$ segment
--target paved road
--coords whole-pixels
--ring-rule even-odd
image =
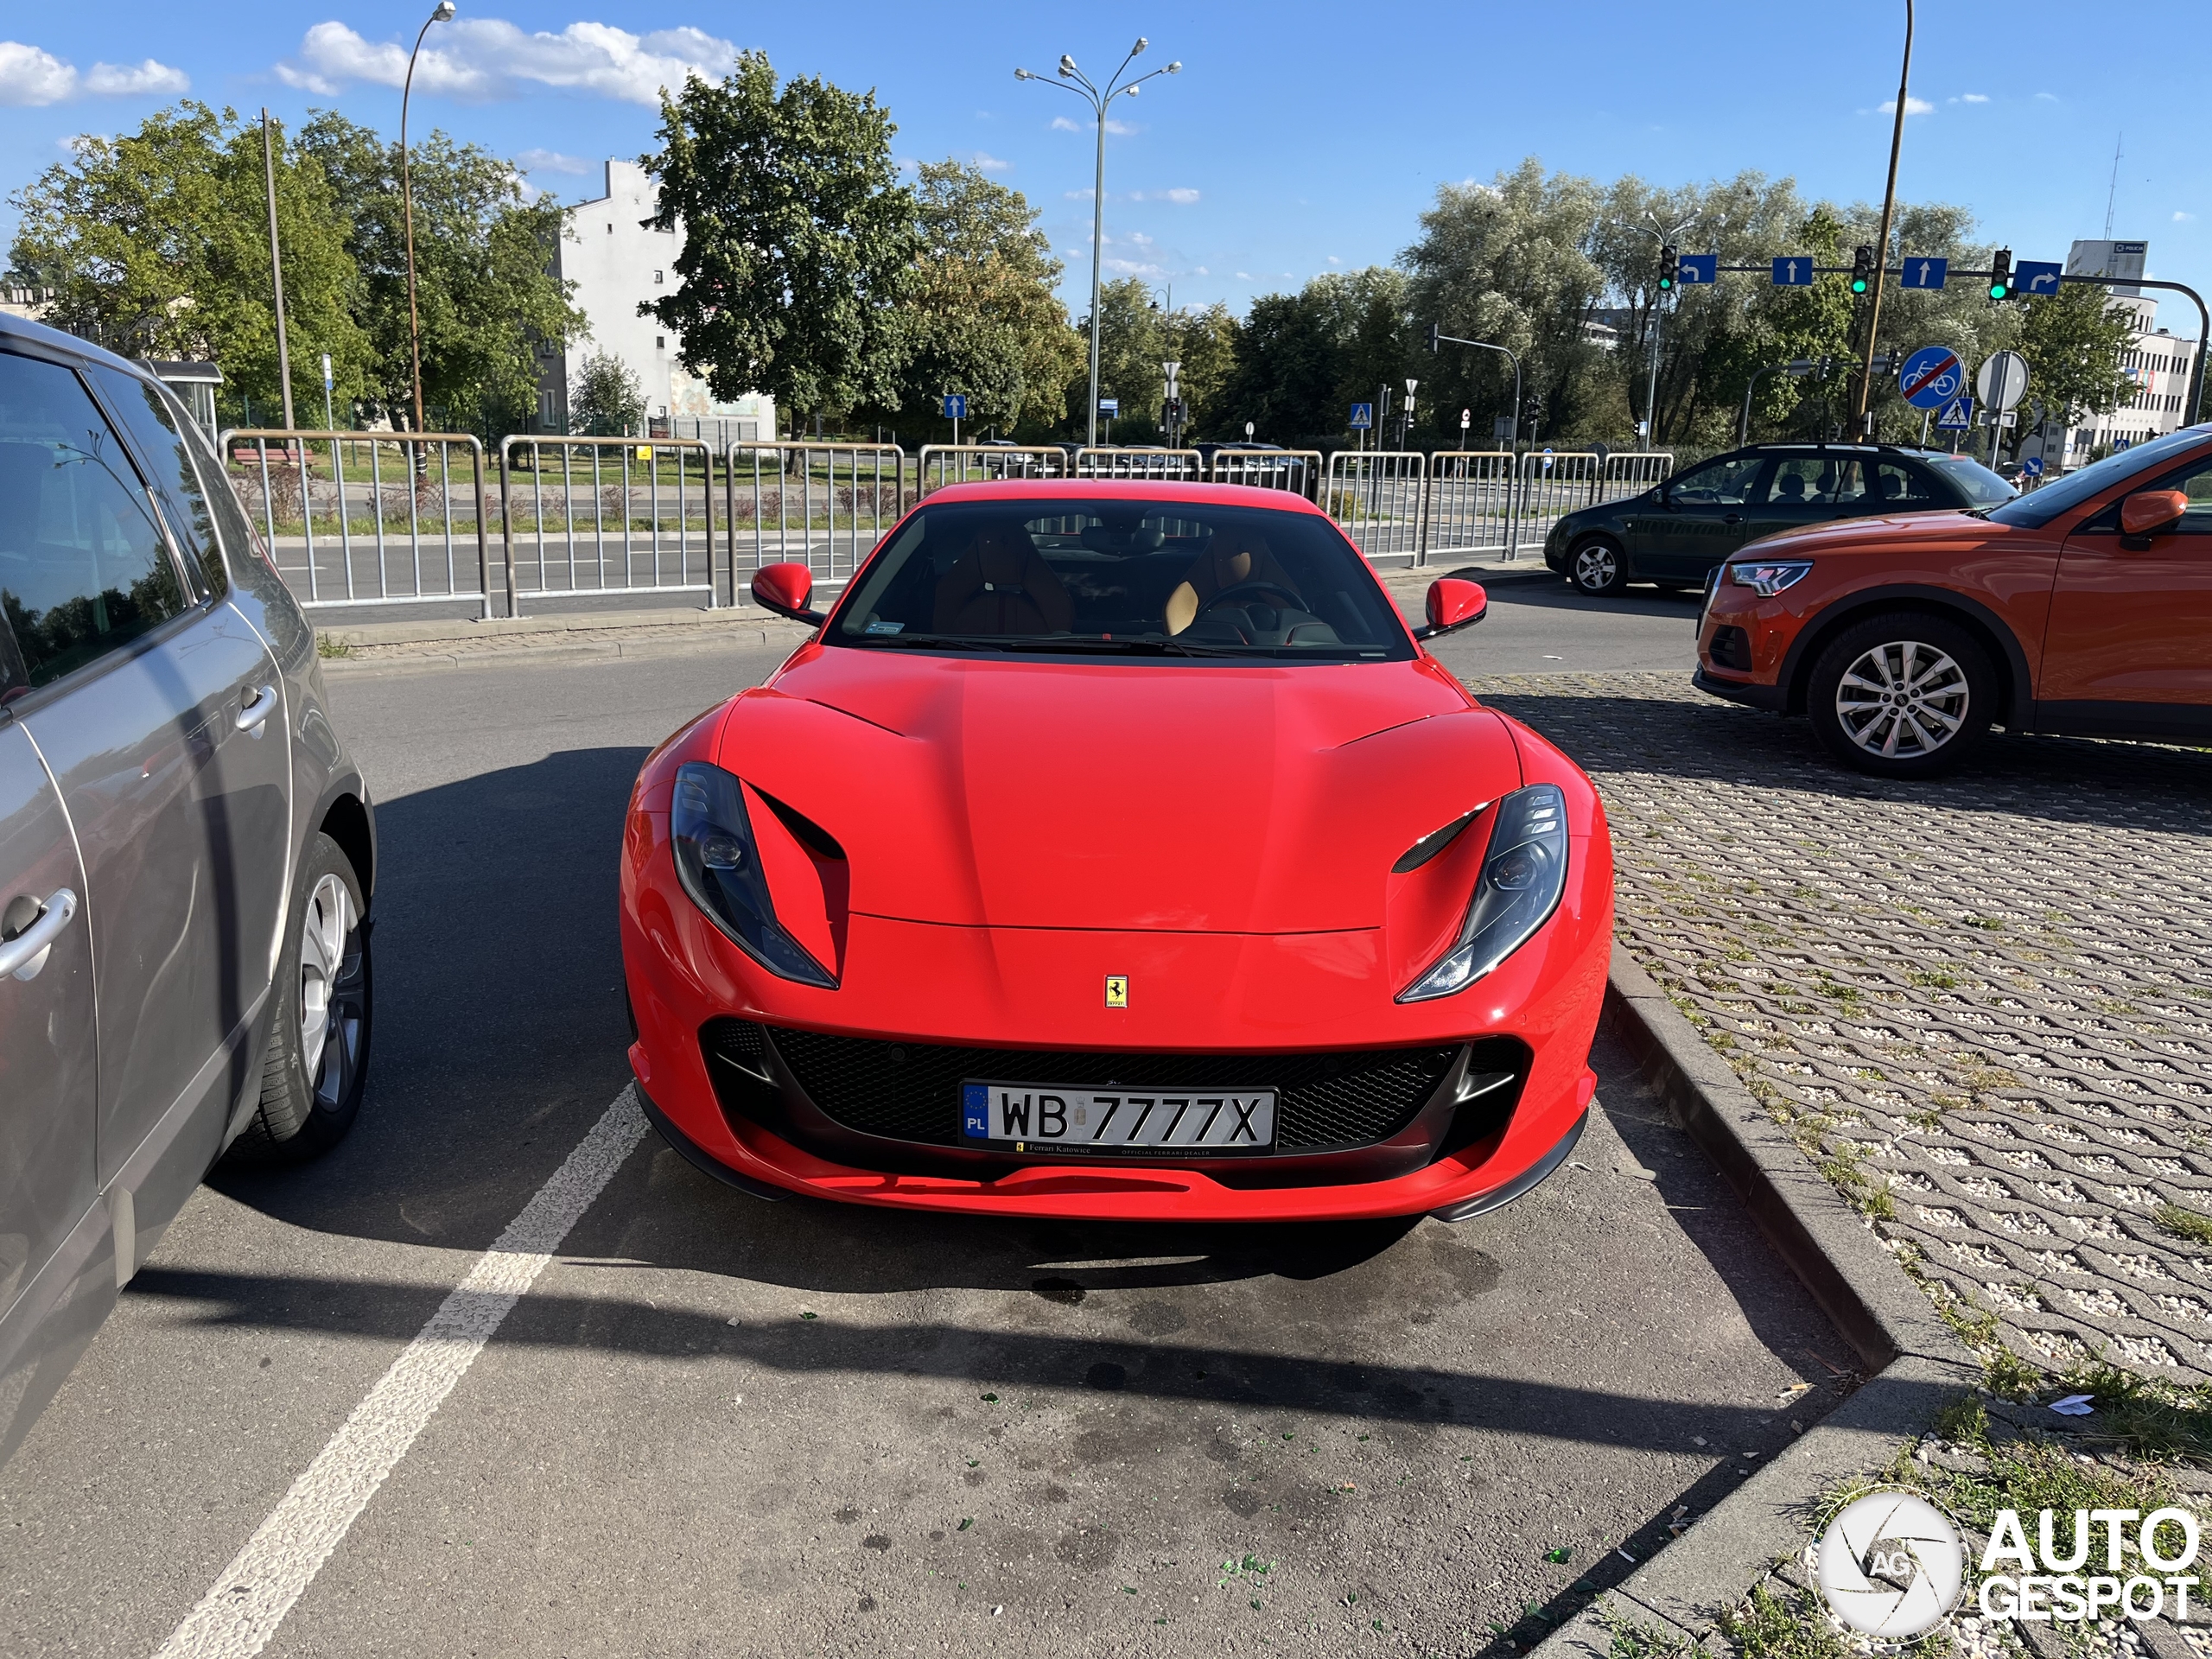
[[[1611,1051],[1600,1051],[1600,1109],[1574,1163],[1522,1204],[1475,1224],[1255,1230],[1005,1225],[753,1200],[706,1180],[648,1136],[626,1155],[471,1367],[467,1343],[410,1344],[590,1130],[626,1121],[612,862],[626,785],[650,742],[772,663],[753,654],[459,671],[339,683],[335,710],[377,785],[386,865],[377,900],[379,1014],[370,1094],[355,1135],[321,1164],[285,1176],[219,1176],[194,1198],[0,1482],[0,1652],[150,1655],[197,1605],[213,1630],[289,1574],[306,1585],[268,1649],[275,1654],[1244,1651],[1259,1645],[1471,1651],[1619,1576],[1662,1540],[1677,1504],[1701,1510],[1829,1405],[1848,1353]],[[411,1444],[426,1376],[347,1421],[402,1355],[459,1381]],[[353,1473],[364,1510],[316,1567],[331,1471]],[[225,1566],[283,1503],[248,1572]],[[204,1638],[182,1652],[249,1652]]]

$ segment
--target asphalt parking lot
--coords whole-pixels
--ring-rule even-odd
[[[276,1654],[965,1652],[1505,1651],[1653,1549],[1835,1402],[1850,1356],[1691,1147],[1602,1046],[1599,1109],[1573,1163],[1519,1205],[1474,1223],[1266,1230],[1011,1225],[753,1200],[698,1176],[628,1116],[613,862],[626,785],[650,744],[777,660],[759,649],[620,663],[465,669],[334,681],[334,710],[376,786],[385,862],[375,906],[379,1007],[370,1092],[358,1130],[332,1157],[288,1176],[217,1176],[188,1206],[0,1481],[1,1651],[243,1655],[272,1605]],[[1504,582],[1491,621],[1446,648],[1459,671],[1517,672],[1573,638],[1620,667],[1679,665],[1692,604],[1635,598],[1594,615],[1551,583]],[[422,1335],[512,1223],[505,1248],[551,1256],[517,1301],[492,1294]],[[538,1225],[567,1202],[574,1226]]]

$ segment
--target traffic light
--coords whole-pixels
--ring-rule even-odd
[[[1657,287],[1661,292],[1671,291],[1675,286],[1678,261],[1678,250],[1673,245],[1664,245],[1661,251]]]
[[[1860,245],[1854,249],[1850,283],[1851,290],[1854,295],[1864,294],[1868,290],[1874,275],[1874,251],[1870,245]]]
[[[1989,297],[1994,301],[2009,300],[2014,296],[2012,267],[2012,257],[2011,249],[1999,249],[1993,253],[1989,287]]]
[[[1440,326],[1433,321],[1428,327],[1427,336],[1428,347],[1433,354],[1438,354],[1440,347]]]

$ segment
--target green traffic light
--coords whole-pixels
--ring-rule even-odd
[[[1994,300],[2003,300],[2006,296],[2006,285],[2002,283],[1993,283],[1989,289],[1989,297]]]
[[[1662,277],[1659,282],[1658,286],[1662,291],[1670,290],[1674,285],[1673,279]]]
[[[1863,294],[1867,290],[1868,285],[1867,282],[1862,278],[1853,278],[1851,283],[1851,289],[1855,294]]]

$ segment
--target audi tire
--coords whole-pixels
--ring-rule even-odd
[[[1976,637],[1959,624],[1923,613],[1893,611],[1853,624],[1823,648],[1813,665],[1806,689],[1806,711],[1824,747],[1847,766],[1877,776],[1903,779],[1928,778],[1948,772],[1969,758],[1986,739],[1995,711],[1998,681],[1987,652]]]

